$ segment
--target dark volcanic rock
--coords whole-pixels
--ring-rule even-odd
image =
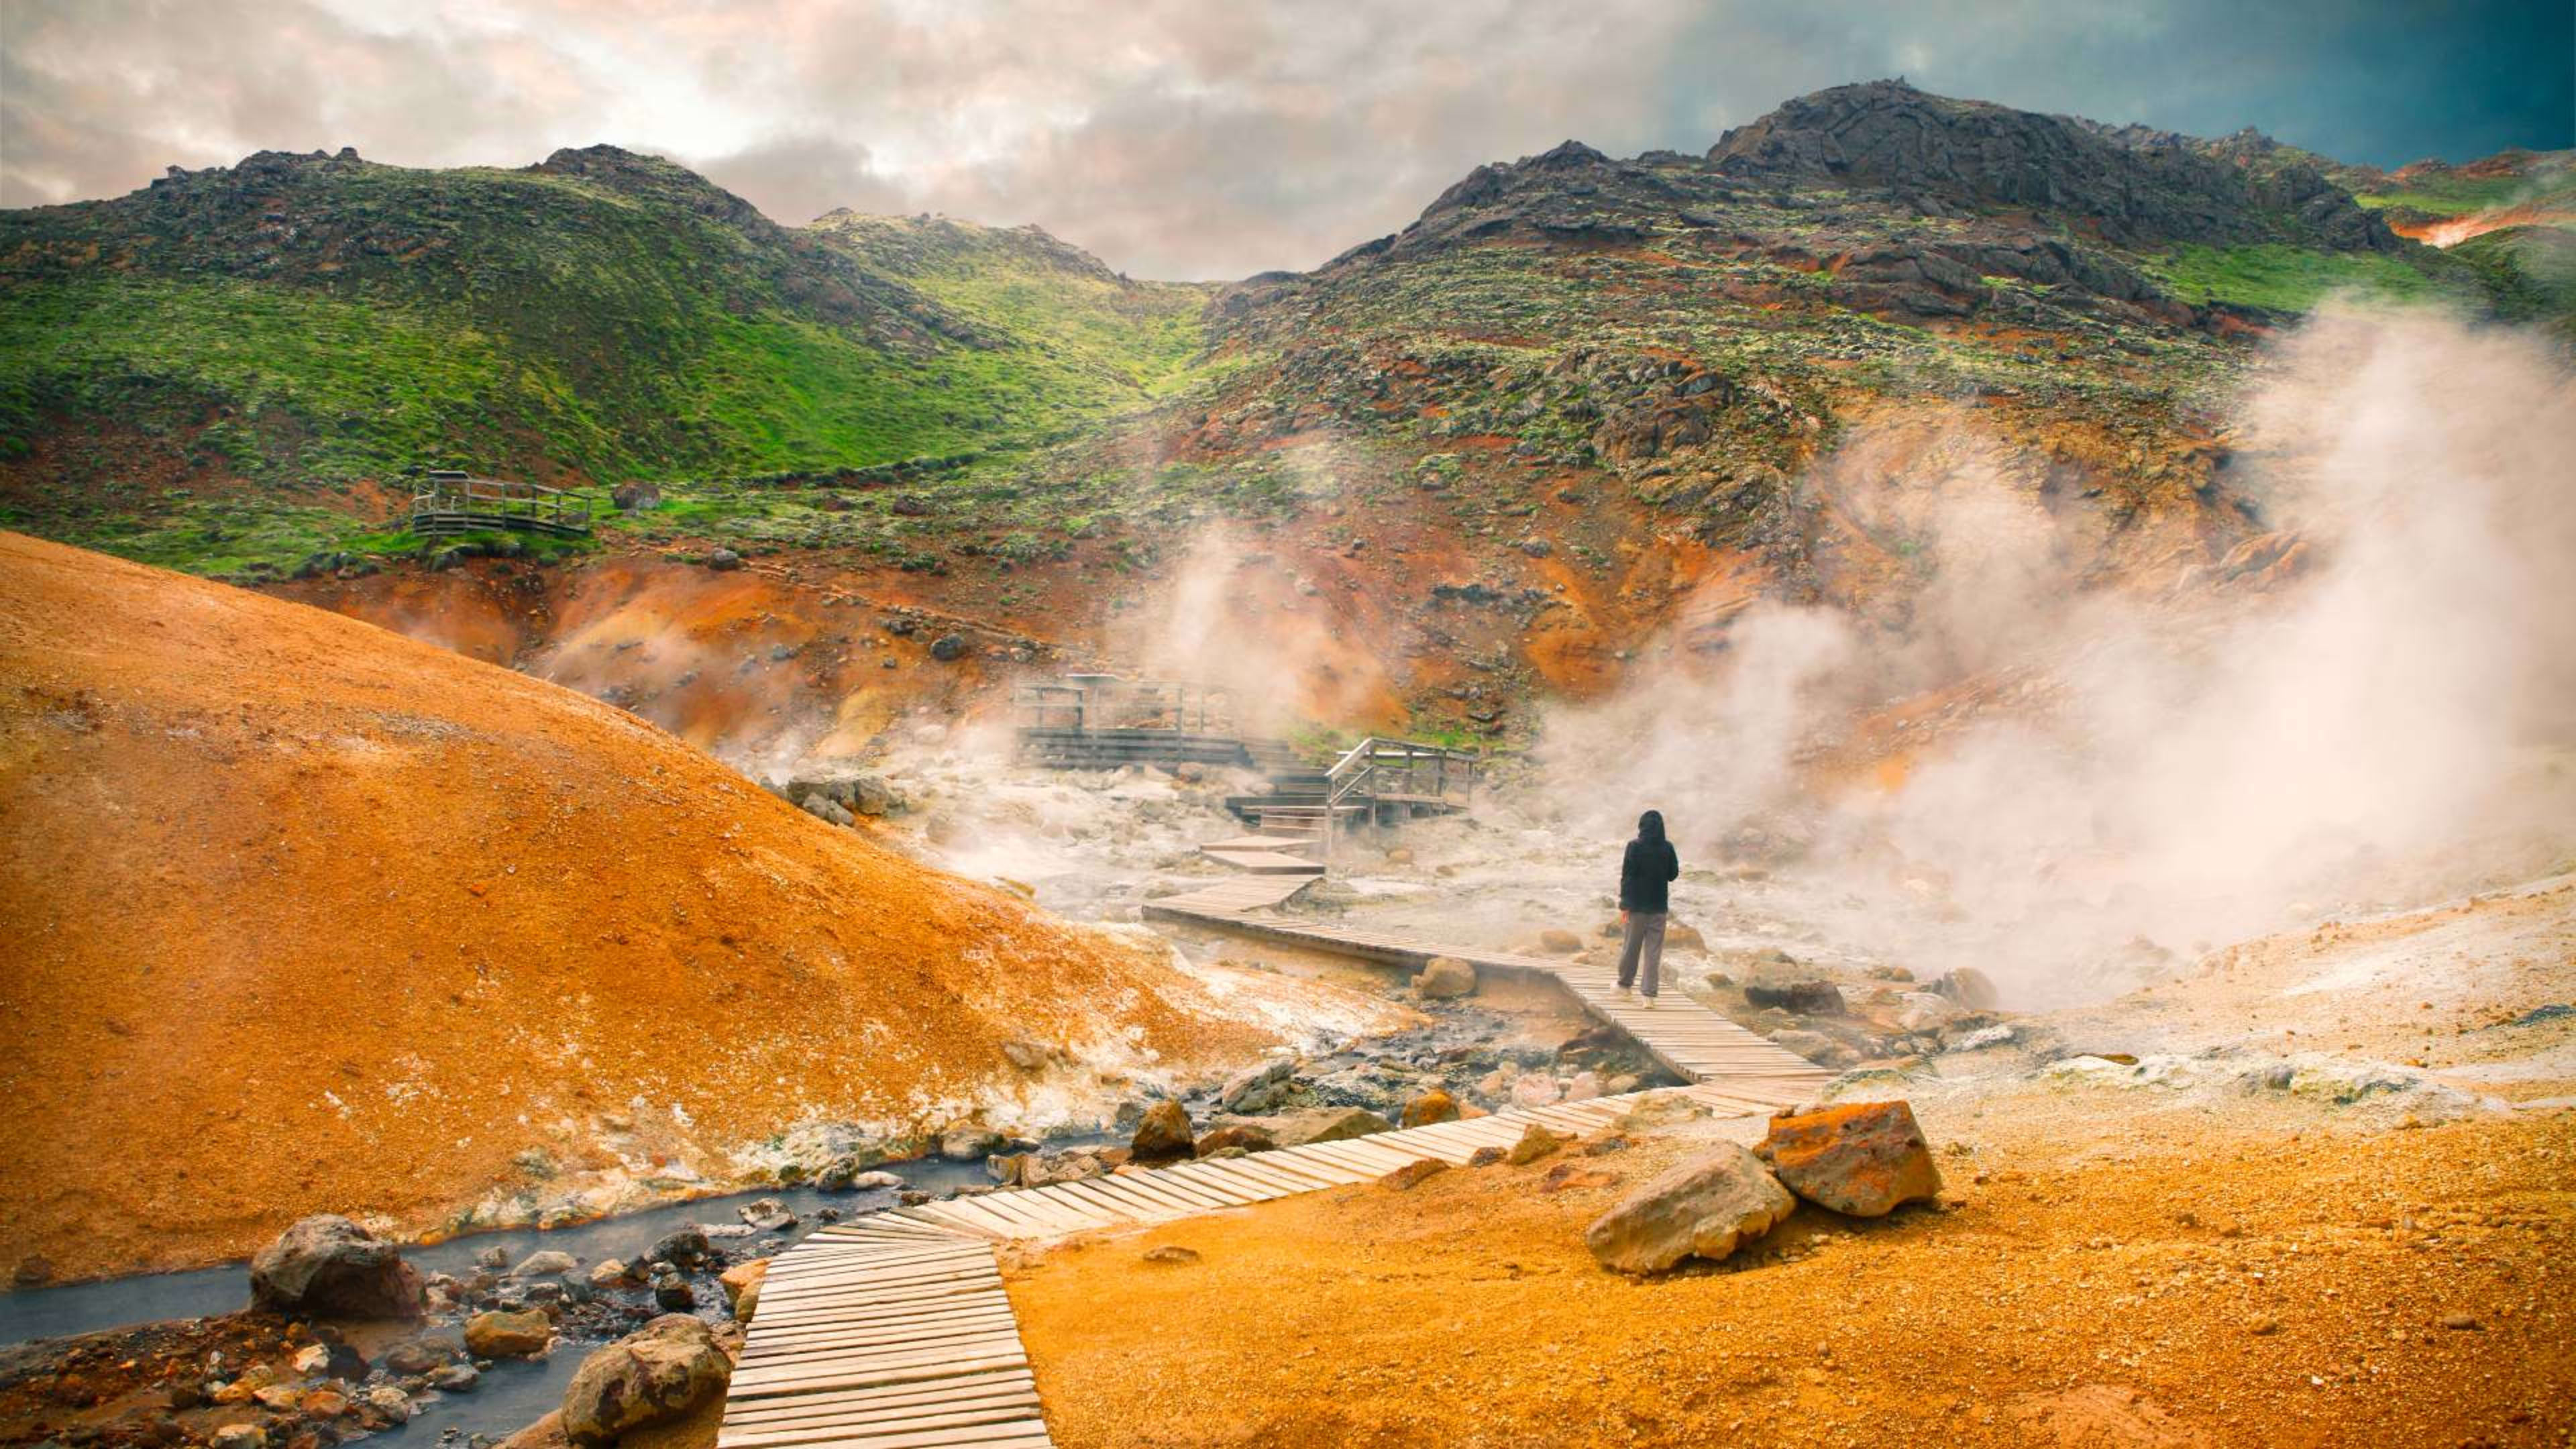
[[[378,1240],[346,1217],[326,1214],[302,1218],[252,1260],[251,1281],[254,1305],[271,1311],[345,1318],[415,1317],[423,1311],[423,1287],[418,1273],[402,1260],[395,1245]]]
[[[2400,244],[2387,225],[2310,167],[2284,165],[2257,172],[2180,137],[2124,137],[2080,120],[1931,95],[1895,80],[1831,88],[1791,100],[1767,116],[1726,133],[1707,156],[1727,176],[1805,186],[1880,188],[1932,214],[1949,214],[1939,201],[1970,207],[2023,208],[2092,218],[2115,240],[2133,243],[2172,239],[2219,243],[2298,238],[2343,248],[2395,251]]]

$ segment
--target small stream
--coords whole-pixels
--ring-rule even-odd
[[[404,1249],[404,1258],[422,1271],[471,1278],[476,1257],[498,1246],[514,1263],[543,1248],[571,1253],[585,1268],[605,1259],[632,1260],[665,1235],[689,1226],[740,1223],[738,1208],[762,1199],[776,1199],[797,1215],[798,1224],[782,1231],[716,1239],[730,1259],[773,1254],[825,1224],[819,1213],[829,1207],[848,1219],[895,1205],[895,1191],[826,1193],[810,1188],[785,1188],[679,1202],[575,1226],[494,1230]],[[248,1306],[247,1262],[209,1268],[0,1293],[0,1344],[234,1312]],[[545,1361],[496,1361],[468,1394],[420,1394],[410,1423],[374,1436],[370,1442],[431,1445],[449,1432],[502,1437],[559,1408],[564,1389],[594,1344],[569,1341]],[[948,1187],[990,1182],[982,1163],[924,1159],[884,1164],[910,1188],[937,1193]],[[721,1295],[701,1288],[698,1315],[720,1323],[728,1318]],[[454,1333],[452,1324],[424,1331]]]

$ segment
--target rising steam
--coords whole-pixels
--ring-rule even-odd
[[[2260,589],[2202,568],[2151,594],[2090,585],[2041,491],[1970,434],[1924,453],[1900,476],[1828,479],[1861,527],[1910,539],[1927,575],[1902,620],[1775,605],[1739,618],[1714,661],[1670,650],[1609,705],[1554,715],[1543,760],[1557,796],[1596,802],[1579,824],[1608,834],[1641,806],[1659,806],[1700,861],[1791,840],[1799,872],[1838,887],[1870,945],[1922,971],[1974,964],[2029,1006],[2104,993],[2172,968],[2196,947],[2327,914],[2407,902],[2559,867],[2576,835],[2576,392],[2564,358],[2534,339],[2422,315],[2330,311],[2273,351],[2237,411],[2235,485],[2309,565]],[[1828,776],[1818,758],[1866,755],[1880,768]],[[1886,727],[1854,734],[1855,706]]]

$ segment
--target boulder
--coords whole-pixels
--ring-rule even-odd
[[[1705,951],[1706,944],[1703,934],[1695,927],[1678,922],[1668,921],[1665,933],[1664,944],[1667,950],[1682,950]]]
[[[1550,928],[1539,932],[1538,943],[1540,953],[1552,955],[1570,955],[1582,950],[1582,940],[1574,932],[1558,928]]]
[[[740,569],[743,565],[741,557],[733,550],[719,547],[710,551],[705,558],[705,567],[715,571],[731,571]]]
[[[1830,1107],[1812,1113],[1773,1117],[1768,1135],[1753,1151],[1791,1192],[1821,1206],[1854,1216],[1881,1217],[1906,1201],[1933,1200],[1941,1189],[1941,1177],[1907,1103],[1877,1102]]]
[[[952,633],[938,637],[929,648],[932,659],[942,662],[952,662],[963,658],[968,651],[967,641],[960,635]]]
[[[693,1288],[685,1277],[667,1265],[661,1265],[654,1273],[651,1285],[657,1305],[670,1312],[684,1312],[694,1307],[696,1301]]]
[[[1943,974],[1931,984],[1932,991],[1970,1010],[1992,1010],[2000,1003],[1999,993],[1989,977],[1972,967],[1961,967]]]
[[[1468,1165],[1472,1167],[1487,1167],[1501,1163],[1505,1160],[1506,1150],[1498,1145],[1487,1145],[1476,1148],[1469,1158]]]
[[[1446,999],[1463,997],[1473,994],[1477,988],[1477,977],[1474,967],[1466,961],[1451,957],[1434,957],[1412,980],[1413,988],[1424,999]]]
[[[577,1268],[578,1262],[571,1254],[556,1250],[543,1250],[530,1255],[509,1271],[513,1279],[526,1279],[569,1274]]]
[[[867,1156],[847,1155],[833,1159],[816,1174],[815,1187],[826,1192],[836,1192],[901,1187],[904,1179],[890,1173],[873,1170],[874,1153]]]
[[[1379,1179],[1380,1184],[1393,1190],[1409,1190],[1431,1177],[1449,1170],[1449,1163],[1437,1158],[1425,1158],[1416,1160],[1383,1175]]]
[[[1400,1117],[1400,1125],[1405,1128],[1421,1127],[1459,1119],[1459,1107],[1454,1098],[1445,1090],[1433,1089],[1414,1097],[1405,1104]]]
[[[745,1224],[757,1231],[782,1231],[799,1223],[799,1217],[774,1198],[763,1198],[738,1209],[738,1215]]]
[[[553,1323],[544,1312],[531,1309],[518,1311],[498,1310],[475,1314],[464,1325],[464,1340],[468,1351],[478,1358],[509,1358],[526,1357],[542,1352],[553,1337]]]
[[[1231,1149],[1249,1153],[1273,1150],[1279,1145],[1269,1132],[1260,1127],[1242,1123],[1218,1125],[1199,1137],[1195,1146],[1196,1155],[1203,1158]]]
[[[1848,1009],[1844,998],[1834,984],[1819,979],[1786,983],[1748,983],[1743,990],[1748,1004],[1757,1008],[1777,1008],[1805,1015],[1846,1015]]]
[[[1111,1168],[1094,1149],[1078,1148],[1023,1155],[1018,1180],[1023,1187],[1042,1187],[1062,1183],[1081,1181],[1107,1175]]]
[[[978,1125],[964,1125],[948,1129],[940,1138],[940,1156],[948,1161],[968,1162],[977,1161],[1008,1145],[1008,1139],[1000,1133]]]
[[[611,492],[611,502],[619,511],[632,511],[658,507],[662,501],[662,492],[657,482],[633,481],[618,485]]]
[[[1707,1155],[1654,1178],[1619,1201],[1585,1230],[1586,1246],[1604,1267],[1628,1274],[1657,1273],[1690,1256],[1719,1260],[1731,1255],[1742,1242],[1762,1235],[1794,1209],[1794,1199],[1748,1150],[1732,1143],[1722,1143]]]
[[[760,1290],[772,1260],[765,1257],[744,1262],[728,1269],[720,1276],[719,1281],[725,1292],[734,1318],[739,1322],[749,1323],[756,1309]]]
[[[425,1336],[401,1340],[387,1347],[381,1357],[382,1367],[397,1375],[416,1375],[430,1372],[451,1361],[455,1351],[452,1343],[435,1337]]]
[[[678,1420],[726,1391],[733,1367],[705,1322],[676,1313],[654,1319],[640,1331],[592,1353],[577,1370],[563,1397],[561,1424],[567,1440],[593,1449],[613,1444],[628,1432]]]
[[[1219,1107],[1226,1112],[1253,1112],[1265,1109],[1276,1095],[1276,1088],[1291,1078],[1296,1064],[1293,1058],[1281,1057],[1236,1074],[1225,1083],[1219,1094]]]
[[[593,1289],[609,1289],[622,1286],[634,1280],[627,1264],[617,1259],[608,1259],[594,1265],[587,1276],[587,1282]]]
[[[707,1261],[713,1251],[705,1231],[695,1228],[683,1228],[666,1235],[657,1241],[645,1256],[648,1261],[672,1264],[685,1268],[697,1267]]]
[[[1518,1107],[1535,1108],[1553,1105],[1561,1099],[1562,1089],[1557,1079],[1551,1075],[1533,1072],[1524,1074],[1513,1080],[1509,1092],[1512,1103]]]
[[[1895,1019],[1899,1030],[1911,1033],[1937,1033],[1941,1027],[1965,1014],[1965,1009],[1944,996],[1926,992],[1909,992],[1900,997]]]
[[[1358,1107],[1325,1107],[1293,1112],[1268,1119],[1262,1124],[1279,1148],[1345,1140],[1394,1130],[1392,1124],[1376,1113]]]
[[[380,1240],[346,1217],[323,1214],[302,1218],[254,1257],[250,1270],[253,1306],[270,1311],[327,1318],[378,1318],[417,1317],[424,1311],[422,1282],[417,1272],[402,1260],[395,1245]]]
[[[1525,1129],[1521,1137],[1504,1155],[1504,1161],[1515,1166],[1525,1165],[1538,1160],[1557,1150],[1569,1139],[1537,1123],[1531,1123]]]
[[[1132,1161],[1144,1163],[1164,1162],[1191,1157],[1195,1152],[1195,1136],[1189,1116],[1179,1102],[1165,1098],[1149,1107],[1131,1139]]]

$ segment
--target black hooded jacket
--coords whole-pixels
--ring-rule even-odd
[[[1640,818],[1637,837],[1627,845],[1621,873],[1620,908],[1628,912],[1668,912],[1669,906],[1668,884],[1679,875],[1678,855],[1666,838],[1661,813],[1649,810]]]

